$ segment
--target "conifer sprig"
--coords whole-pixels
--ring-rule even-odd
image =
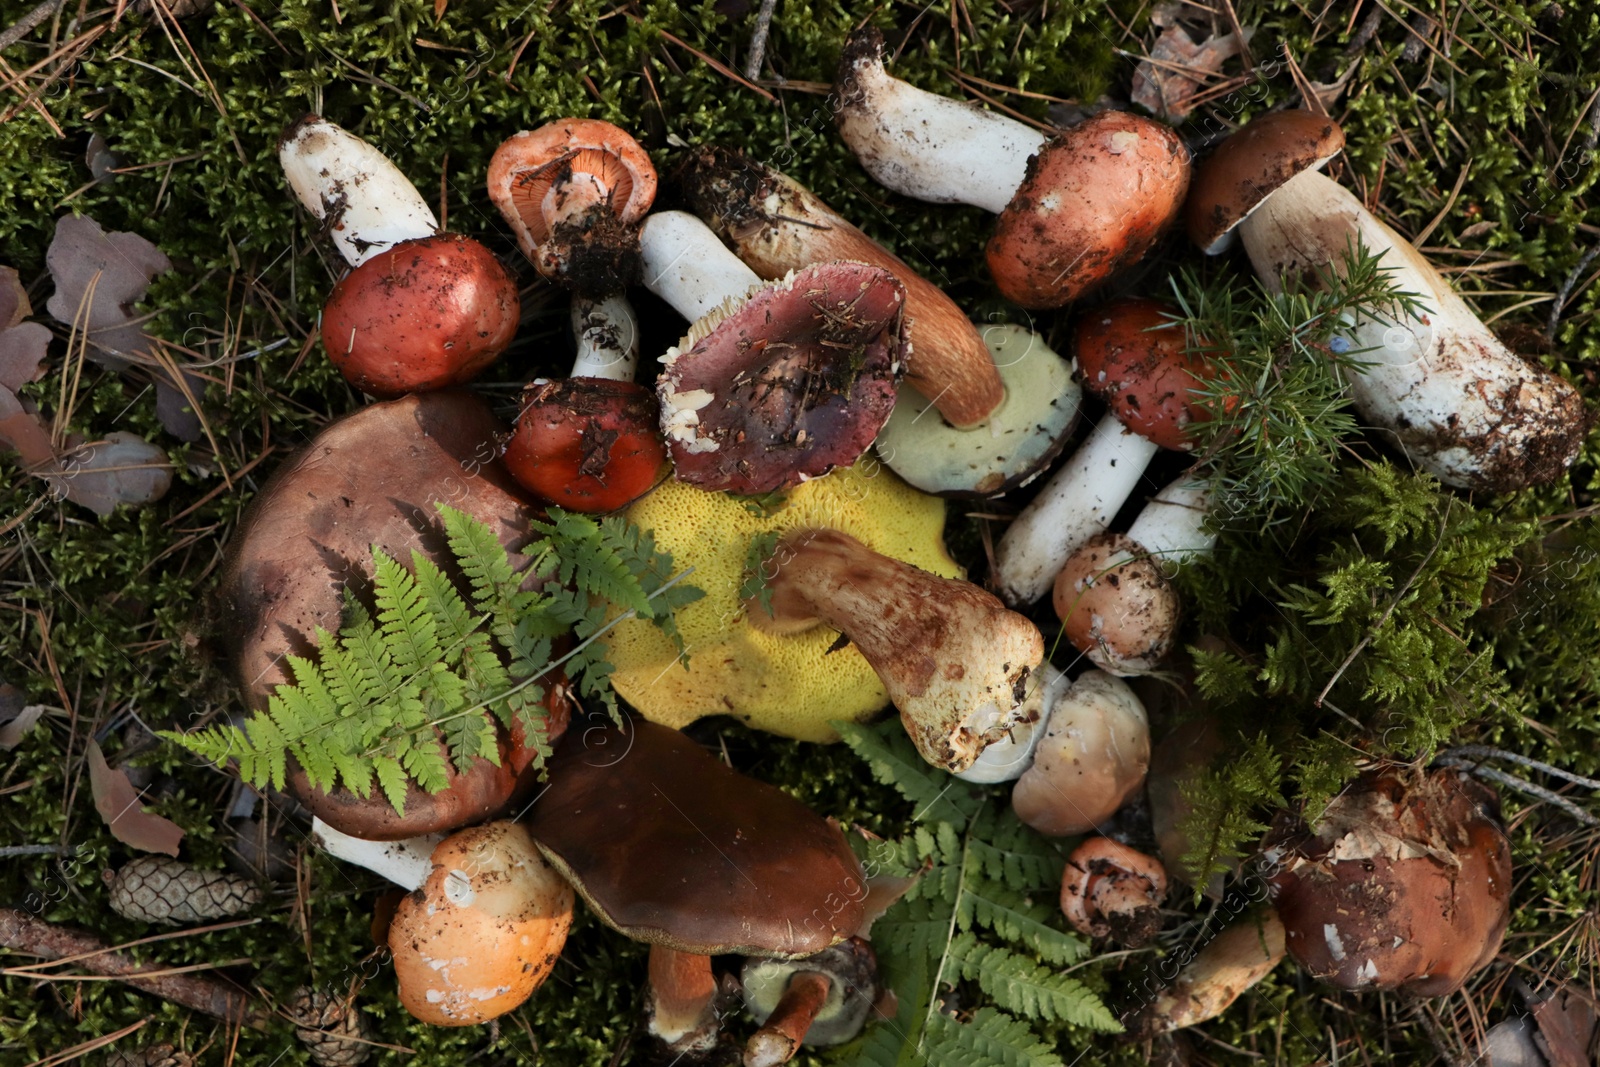
[[[549,522],[536,522],[520,569],[487,524],[439,503],[448,546],[469,587],[470,604],[440,567],[414,550],[409,570],[374,546],[374,616],[348,595],[344,624],[338,636],[317,628],[317,660],[287,656],[294,683],[277,686],[266,711],[254,714],[241,726],[218,726],[193,734],[166,732],[167,737],[219,766],[235,761],[241,778],[258,788],[283,786],[290,755],[304,768],[313,787],[330,791],[340,785],[366,799],[375,779],[387,800],[402,815],[411,783],[432,794],[447,788],[449,766],[465,772],[478,757],[499,764],[498,726],[520,727],[540,769],[547,756],[545,695],[553,671],[564,668],[579,695],[599,700],[616,714],[604,633],[626,616],[650,620],[678,641],[672,613],[703,594],[674,574],[671,556],[656,549],[651,535],[614,517],[597,520],[551,508]],[[570,632],[577,643],[557,658],[557,641]],[[624,610],[607,622],[611,604]]]

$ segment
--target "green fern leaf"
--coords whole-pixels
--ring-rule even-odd
[[[1027,902],[998,883],[981,881],[974,885],[967,885],[962,894],[957,915],[958,925],[965,932],[978,927],[987,928],[1000,937],[1025,948],[1047,963],[1062,966],[1078,962],[1088,954],[1089,945],[1079,937],[1049,925],[1050,919],[1060,913],[1056,907]]]
[[[408,793],[409,783],[406,773],[398,761],[389,756],[377,756],[372,761],[374,771],[387,800],[397,813],[403,816],[405,811],[405,801]]]
[[[1063,1067],[1063,1061],[1027,1024],[993,1008],[981,1008],[968,1024],[938,1013],[929,1019],[926,1032],[928,1041],[927,1062],[934,1067]]]
[[[973,981],[1002,1008],[1026,1016],[1061,1022],[1105,1032],[1121,1032],[1122,1026],[1093,992],[1075,978],[1051,973],[1025,957],[1006,949],[980,943],[972,934],[962,934],[952,942],[949,955],[965,979]]]
[[[442,658],[435,623],[414,577],[396,561],[374,546],[375,578],[375,599],[378,609],[377,619],[386,645],[396,666],[407,675],[423,673]]]
[[[931,767],[918,755],[897,719],[876,727],[847,722],[830,723],[851,750],[866,762],[877,780],[897,790],[916,806],[914,819],[963,825],[982,803],[982,795],[964,783]]]

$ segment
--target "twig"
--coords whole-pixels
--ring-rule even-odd
[[[1553,303],[1547,324],[1546,335],[1554,344],[1556,330],[1562,313],[1580,278],[1600,253],[1600,243],[1587,250],[1564,280]]]
[[[20,40],[46,19],[51,18],[62,5],[65,0],[43,0],[10,27],[0,33],[0,52],[4,51]]]
[[[750,48],[744,69],[745,77],[753,82],[760,77],[770,29],[776,6],[776,0],[762,0],[758,12],[756,23],[752,33]]]
[[[1585,826],[1600,826],[1600,820],[1569,799],[1543,787],[1490,767],[1486,767],[1472,760],[1445,757],[1434,761],[1440,765],[1467,770],[1474,775],[1491,780],[1552,804]]]
[[[1484,745],[1463,745],[1441,752],[1440,758],[1463,758],[1477,760],[1488,758],[1498,758],[1534,769],[1589,789],[1600,790],[1600,780],[1587,778],[1521,754]]]
[[[0,859],[24,856],[39,855],[61,854],[67,851],[66,847],[61,845],[40,844],[36,845],[0,846]]]
[[[1235,39],[1238,43],[1243,67],[1246,72],[1253,72],[1255,64],[1249,46],[1232,0],[1217,0],[1216,6],[1225,15]]]
[[[267,1029],[269,1016],[255,1005],[250,995],[220,980],[187,974],[161,973],[152,977],[143,965],[90,935],[44,921],[16,908],[0,908],[0,948],[49,960],[77,956],[81,967],[92,974],[114,977],[142,991],[199,1012],[259,1030]]]

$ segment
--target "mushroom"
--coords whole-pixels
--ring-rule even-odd
[[[328,425],[304,450],[275,470],[229,544],[216,595],[216,618],[224,620],[222,643],[246,706],[262,712],[277,685],[293,683],[286,656],[312,656],[317,628],[336,633],[342,624],[345,588],[362,589],[372,581],[374,544],[394,559],[409,559],[414,549],[443,566],[452,558],[434,504],[442,501],[488,524],[507,547],[527,540],[533,511],[495,457],[501,426],[481,399],[463,392],[441,392],[373,404]],[[366,800],[342,787],[328,793],[312,786],[302,767],[289,761],[288,791],[331,827],[364,840],[393,840],[454,828],[502,813],[537,786],[536,752],[517,726],[499,733],[499,765],[480,757],[464,773],[447,760],[447,789],[431,796],[413,783],[400,817],[377,790]],[[557,737],[567,718],[560,687],[552,685],[546,699],[549,737]]]
[[[876,672],[856,647],[838,646],[838,635],[824,626],[793,636],[776,635],[750,625],[740,588],[765,572],[754,566],[778,537],[792,530],[826,527],[842,530],[876,551],[946,578],[961,574],[941,541],[945,502],[914,491],[869,458],[807,482],[756,508],[724,493],[706,492],[670,479],[624,512],[628,522],[652,533],[659,549],[672,553],[676,565],[689,569],[706,596],[674,613],[689,661],[681,665],[678,647],[655,627],[637,620],[621,620],[609,636],[612,684],[617,694],[651,721],[680,728],[707,714],[728,714],[755,728],[807,741],[836,740],[832,720],[864,721],[888,705],[888,695]]]
[[[872,551],[847,534],[833,529],[800,529],[785,535],[772,552],[769,581],[762,603],[746,603],[752,625],[778,635],[793,635],[825,623],[851,641],[877,672],[920,754],[930,763],[955,773],[969,768],[987,744],[1004,736],[1025,698],[1027,676],[1043,659],[1043,640],[1036,626],[987,592],[967,582],[941,577]]]
[[[1079,931],[1094,938],[1108,938],[1128,948],[1138,948],[1149,942],[1158,932],[1162,922],[1160,907],[1167,890],[1166,872],[1160,861],[1107,837],[1091,836],[1078,845],[1069,857],[1063,875],[1060,904],[1069,924]]]
[[[708,955],[678,951],[660,943],[650,944],[648,960],[648,982],[647,1027],[651,1035],[662,1041],[673,1052],[683,1054],[705,1052],[715,1047],[719,1040],[720,1020],[716,1008],[720,994],[719,986],[711,968],[711,959]]]
[[[556,381],[537,379],[524,391],[516,427],[506,446],[505,461],[513,476],[540,500],[579,512],[611,512],[626,506],[652,487],[666,462],[666,450],[658,429],[659,408],[651,391],[633,382],[638,360],[638,328],[632,307],[622,293],[640,271],[637,224],[653,201],[657,177],[646,152],[623,130],[598,120],[566,119],[514,135],[501,144],[491,159],[487,183],[490,198],[512,228],[525,255],[548,277],[577,291],[571,314],[579,350],[570,378]]]
[[[312,816],[312,840],[335,858],[366,868],[408,891],[417,889],[425,883],[433,868],[432,853],[444,839],[444,834],[436,833],[389,841],[371,841],[346,834],[329,825],[319,817]]]
[[[811,1047],[832,1047],[854,1039],[865,1025],[879,992],[876,956],[870,944],[863,937],[854,937],[803,959],[785,960],[753,958],[746,961],[740,976],[745,1007],[761,1027],[746,1043],[742,1067],[776,1067],[791,1060],[801,1044]]]
[[[1164,488],[1142,510],[1127,534],[1107,533],[1094,536],[1068,558],[1053,586],[1053,605],[1068,640],[1102,669],[1117,675],[1137,674],[1154,668],[1171,651],[1180,619],[1180,599],[1168,576],[1184,563],[1210,551],[1216,536],[1204,528],[1210,505],[1207,485],[1194,483],[1192,475],[1184,475]]]
[[[1334,799],[1311,827],[1282,818],[1263,842],[1263,855],[1279,867],[1270,878],[1291,955],[1315,977],[1344,989],[1400,990],[1421,997],[1448,996],[1494,959],[1508,923],[1512,876],[1510,846],[1497,818],[1497,800],[1489,788],[1448,768],[1415,773],[1399,768],[1369,771]]]
[[[975,327],[950,298],[792,179],[732,148],[704,147],[693,152],[679,172],[688,204],[764,279],[781,278],[786,272],[831,260],[856,260],[889,270],[906,286],[910,344],[905,377],[894,411],[877,439],[877,449],[887,464],[910,483],[926,491],[953,496],[993,496],[1024,484],[1043,471],[1061,450],[1074,427],[1081,396],[1069,363],[1056,355],[1033,332],[1014,326]]]
[[[1103,671],[1091,670],[1078,677],[1052,709],[1044,738],[1038,743],[1032,764],[1017,780],[1012,792],[1012,806],[1019,819],[1045,835],[1064,836],[1086,832],[1104,822],[1143,787],[1150,754],[1148,723],[1143,705],[1124,681]]]
[[[871,176],[891,190],[934,203],[968,203],[1001,215],[986,251],[990,270],[1003,296],[1027,308],[1054,308],[1077,299],[1144,256],[1179,215],[1189,181],[1189,156],[1177,134],[1161,123],[1126,112],[1106,111],[1050,138],[1019,122],[921,90],[889,75],[883,67],[883,35],[874,27],[856,30],[846,42],[835,87],[839,132]]]
[[[1285,954],[1285,926],[1269,907],[1234,922],[1198,949],[1170,984],[1163,984],[1153,999],[1127,1023],[1129,1032],[1144,1037],[1200,1024],[1219,1015],[1241,995],[1274,969]]]
[[[460,831],[442,841],[432,854],[432,868],[424,884],[401,900],[389,929],[388,942],[393,956],[401,1003],[417,1019],[437,1026],[463,1026],[486,1022],[520,1006],[549,975],[561,953],[572,919],[574,896],[571,888],[541,856],[525,828],[503,820]]]
[[[961,779],[978,784],[993,784],[1014,780],[1022,775],[1032,763],[1037,746],[1045,736],[1051,712],[1072,682],[1071,678],[1045,659],[1029,676],[1027,694],[1021,706],[1012,718],[1004,736],[989,743],[970,766],[955,775]]]
[[[1267,287],[1280,288],[1283,276],[1314,280],[1318,271],[1343,271],[1346,253],[1356,241],[1380,256],[1378,265],[1395,289],[1415,295],[1422,310],[1361,315],[1350,327],[1351,349],[1365,365],[1349,379],[1354,408],[1422,469],[1454,487],[1507,492],[1557,479],[1576,457],[1589,426],[1581,397],[1569,382],[1511,352],[1411,244],[1370,213],[1356,196],[1313,169],[1296,169],[1279,156],[1274,134],[1304,121],[1279,119],[1270,125],[1260,118],[1223,143],[1205,164],[1189,213],[1236,225],[1256,273]],[[1256,203],[1238,220],[1241,185]],[[1329,119],[1316,119],[1314,124],[1337,130]]]
[[[904,286],[883,268],[843,262],[811,266],[765,286],[700,220],[682,211],[651,214],[640,231],[645,285],[693,322],[686,337],[663,356],[657,390],[662,409],[661,422],[678,478],[704,489],[759,494],[790,487],[854,461],[870,446],[894,405],[896,381],[905,359]]]
[[[512,340],[520,317],[516,285],[491,253],[478,242],[458,234],[440,233],[436,219],[414,187],[380,151],[335,125],[309,114],[284,131],[277,151],[287,179],[303,205],[328,227],[341,254],[354,269],[336,284],[322,315],[323,346],[346,381],[369,395],[385,398],[467,382],[485,369]]]
[[[997,546],[991,583],[1002,598],[1014,606],[1032,603],[1049,591],[1069,557],[1092,537],[1104,531],[1137,486],[1142,473],[1161,447],[1189,447],[1187,428],[1208,416],[1193,388],[1219,373],[1207,359],[1188,351],[1184,332],[1174,324],[1157,301],[1118,299],[1089,314],[1077,325],[1074,348],[1087,387],[1107,397],[1109,413],[1007,528]]]

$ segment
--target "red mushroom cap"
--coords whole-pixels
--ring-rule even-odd
[[[1192,241],[1209,254],[1225,250],[1224,238],[1280,186],[1304,170],[1319,168],[1344,148],[1344,134],[1339,124],[1327,117],[1303,109],[1262,114],[1228,137],[1197,169],[1185,206],[1185,225]]]
[[[521,485],[544,501],[574,511],[601,513],[619,510],[652,488],[668,457],[658,427],[658,405],[654,394],[639,384],[608,379],[575,378],[533,383],[524,393],[522,410],[503,457],[506,466]]]
[[[1130,298],[1113,301],[1085,315],[1078,323],[1075,338],[1075,354],[1086,388],[1100,396],[1124,425],[1162,447],[1179,450],[1192,448],[1187,427],[1210,418],[1210,414],[1193,391],[1217,373],[1211,362],[1199,353],[1186,351],[1186,332],[1169,318],[1170,306],[1151,299]]]
[[[480,243],[464,236],[446,233],[402,243],[378,255],[352,271],[336,285],[325,308],[322,323],[322,343],[342,375],[356,388],[374,397],[389,398],[466,383],[476,376],[510,343],[517,329],[520,307],[516,285],[494,256]]]
[[[808,267],[762,289],[731,313],[714,312],[695,324],[681,348],[668,351],[658,385],[665,433],[679,479],[704,490],[759,494],[789,487],[854,461],[870,446],[892,411],[906,350],[905,287],[885,270],[857,263],[837,262]]]

